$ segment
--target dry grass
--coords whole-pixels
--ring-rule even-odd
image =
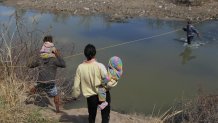
[[[205,92],[200,92],[196,97],[190,100],[188,100],[177,105],[173,107],[166,112],[161,119],[162,119],[163,122],[168,123],[214,123],[218,122],[218,95],[214,94],[209,94]]]
[[[0,123],[17,123],[21,122],[32,123],[37,123],[50,122],[50,120],[41,116],[38,109],[27,108],[24,101],[28,98],[26,92],[28,92],[30,88],[34,83],[37,78],[38,73],[38,69],[27,69],[26,64],[27,60],[31,57],[35,57],[39,51],[39,48],[41,48],[42,40],[44,36],[49,34],[52,27],[47,30],[42,31],[37,28],[37,21],[33,19],[32,28],[26,27],[23,16],[19,15],[19,9],[12,15],[11,14],[11,19],[6,23],[1,23],[0,36],[0,96]],[[62,71],[57,74],[60,74],[57,83],[59,90],[64,98],[66,98],[66,95],[71,93],[71,88],[69,85],[69,81],[65,81],[64,74],[65,72]],[[13,33],[10,29],[12,24],[13,18],[14,16],[16,25]],[[70,52],[65,50],[63,52],[69,53]],[[70,53],[73,53],[71,48]],[[73,55],[69,54],[67,55]]]
[[[12,79],[11,76],[12,78],[12,74],[10,77],[8,76],[3,77],[6,79],[0,81],[0,122],[3,123],[31,123],[48,122],[50,121],[40,115],[39,111],[35,110],[36,109],[27,108],[24,103],[25,97],[25,93],[26,87],[23,81],[18,79],[17,79],[14,75]]]
[[[206,95],[200,95],[196,97],[193,101],[189,102],[185,105],[186,109],[184,110],[183,117],[184,115],[183,119],[186,121],[194,123],[213,123],[218,122],[218,97],[217,95],[213,95],[210,94]]]
[[[41,116],[38,110],[27,108],[24,103],[25,99],[25,93],[27,89],[26,82],[23,80],[19,79],[13,71],[15,70],[10,68],[6,66],[8,65],[3,64],[0,69],[1,69],[0,91],[0,122],[3,123],[34,123],[49,122],[51,121]]]
[[[15,32],[11,33],[9,33],[8,28],[10,27],[6,26],[2,28],[0,37],[0,73],[1,71],[0,78],[0,123],[41,123],[54,122],[44,117],[40,114],[38,109],[28,108],[30,107],[27,108],[24,102],[26,97],[25,93],[28,89],[28,85],[29,81],[27,80],[31,77],[27,74],[28,70],[24,67],[14,67],[23,62],[26,59],[20,59],[27,57],[26,53],[30,53],[27,47],[25,42],[18,42],[16,36]],[[20,44],[18,48],[13,46],[17,46],[17,44]],[[16,41],[13,40],[16,39]]]

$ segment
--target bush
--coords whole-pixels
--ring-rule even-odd
[[[197,123],[213,123],[218,122],[217,111],[218,113],[218,96],[216,95],[203,95],[199,96],[194,100],[191,102],[186,104],[187,109],[185,110],[183,115],[185,116],[184,119],[190,122]]]
[[[54,122],[49,120],[48,118],[44,117],[40,114],[39,110],[28,107],[28,109],[24,102],[25,102],[26,97],[26,92],[28,89],[27,85],[28,83],[29,77],[27,73],[27,71],[25,67],[13,67],[23,62],[23,59],[26,53],[27,49],[26,49],[22,47],[17,49],[13,48],[13,45],[21,44],[20,46],[24,45],[26,43],[15,42],[15,44],[13,40],[14,35],[10,36],[10,35],[7,31],[6,32],[7,28],[2,28],[2,32],[0,36],[1,40],[0,51],[0,73],[1,71],[0,78],[0,123],[47,123],[49,122],[54,123]]]
[[[44,117],[39,113],[39,110],[28,108],[26,107],[24,103],[25,97],[24,98],[25,94],[26,87],[23,81],[16,78],[16,76],[14,76],[10,75],[10,77],[8,76],[3,77],[6,79],[0,81],[0,122],[3,123],[47,123],[51,121]]]
[[[218,95],[214,94],[206,94],[201,92],[200,94],[193,99],[188,101],[179,103],[173,109],[172,107],[172,111],[166,115],[165,122],[166,123],[217,123],[218,121]]]

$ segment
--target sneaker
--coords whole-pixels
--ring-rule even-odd
[[[99,105],[98,106],[100,110],[103,110],[108,104],[108,102],[104,101],[106,102],[104,102]]]

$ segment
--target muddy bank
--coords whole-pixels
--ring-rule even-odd
[[[40,102],[36,102],[41,104],[39,105],[35,104],[27,104],[26,107],[30,109],[35,109],[39,111],[39,112],[43,117],[44,118],[52,121],[53,122],[72,123],[88,123],[88,108],[66,109],[60,108],[61,112],[59,113],[55,113],[54,103],[53,102],[50,98],[46,107],[44,103],[42,100]],[[110,122],[113,123],[162,123],[161,119],[157,117],[147,116],[136,114],[122,114],[115,111],[111,111],[110,114]],[[101,121],[101,113],[99,109],[97,112],[96,121],[96,123],[100,123]],[[41,109],[38,108],[41,107]]]
[[[54,119],[59,122],[66,123],[88,123],[88,112],[86,108],[74,109],[66,110],[62,110],[62,112],[58,114],[54,113],[54,111],[53,111],[48,108],[41,111],[44,116]],[[111,110],[110,118],[110,122],[113,123],[161,123],[161,122],[158,118],[146,117],[141,116],[132,114],[133,115],[122,114],[112,111]],[[99,111],[97,112],[96,123],[100,123],[101,121],[101,112]]]
[[[32,95],[24,94],[23,98],[22,98],[26,108],[38,111],[39,114],[45,119],[52,122],[71,123],[88,123],[88,109],[86,108],[72,108],[68,109],[64,108],[64,105],[67,104],[74,105],[74,103],[78,103],[76,102],[81,100],[61,100],[60,113],[56,113],[55,110],[55,105],[53,101],[53,98],[50,98],[43,94],[39,95]],[[157,117],[158,116],[153,116],[153,114],[146,116],[143,114],[133,113],[129,114],[125,114],[121,113],[111,110],[110,113],[110,122],[113,123],[163,123],[164,121],[163,122],[164,117],[163,116]],[[101,123],[101,112],[98,108],[96,119],[96,123]]]
[[[184,20],[190,18],[197,21],[209,19],[213,19],[218,17],[218,0],[211,0],[211,2],[207,2],[200,6],[192,6],[192,7],[184,5],[179,5],[172,3],[172,0],[117,0],[61,0],[8,0],[4,0],[4,4],[21,8],[28,9],[32,8],[42,10],[48,10],[54,12],[61,12],[59,11],[69,12],[73,15],[106,15],[110,21],[121,21],[127,18],[136,17],[151,17],[165,19],[179,19]]]

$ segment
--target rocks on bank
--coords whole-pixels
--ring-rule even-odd
[[[9,5],[13,5],[22,8],[32,8],[42,10],[47,10],[55,12],[63,11],[65,12],[69,12],[73,15],[103,15],[107,16],[109,21],[114,21],[123,22],[125,19],[133,17],[151,17],[165,19],[178,19],[183,20],[190,19],[198,21],[204,20],[213,19],[218,17],[218,0],[210,0],[210,2],[206,2],[199,6],[188,6],[184,4],[177,4],[174,2],[172,2],[176,0],[5,0],[5,4]]]

